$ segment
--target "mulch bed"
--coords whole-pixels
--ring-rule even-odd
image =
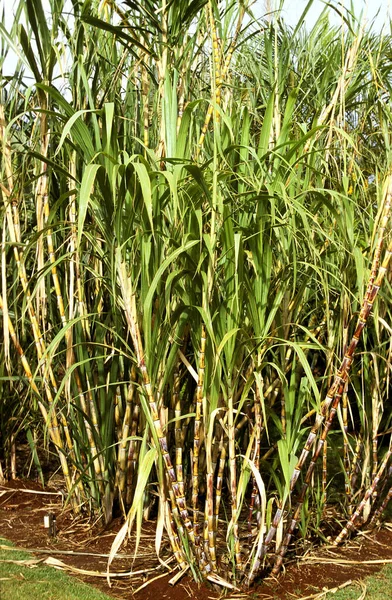
[[[53,489],[43,488],[31,480],[16,480],[0,486],[0,536],[12,541],[18,547],[33,550],[38,557],[54,557],[69,567],[104,574],[107,567],[107,559],[113,540],[121,525],[121,519],[117,518],[107,527],[92,526],[91,522],[74,519],[69,508],[63,508],[61,496]],[[301,559],[288,560],[285,565],[285,572],[277,579],[267,578],[250,592],[249,597],[265,600],[279,599],[288,600],[315,595],[324,588],[330,589],[367,576],[382,568],[382,561],[392,561],[392,531],[387,527],[367,535],[360,534],[341,548],[323,548],[308,554]],[[186,575],[173,586],[168,582],[176,573],[175,564],[171,558],[168,544],[163,546],[161,556],[173,570],[169,574],[167,568],[160,566],[155,554],[155,524],[151,522],[143,525],[142,536],[136,560],[132,540],[122,549],[111,565],[111,572],[133,572],[132,576],[113,578],[109,587],[105,577],[74,573],[80,579],[99,588],[110,596],[117,599],[154,600],[158,598],[167,598],[171,600],[185,600],[194,596],[201,600],[214,600],[222,594],[205,585],[199,587]],[[57,537],[53,539],[49,537],[44,527],[44,515],[50,511],[56,515]],[[233,599],[246,598],[246,593],[231,593]],[[36,492],[51,492],[42,494]]]

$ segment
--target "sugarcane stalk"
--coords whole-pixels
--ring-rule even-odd
[[[86,395],[88,403],[88,413],[92,422],[93,430],[90,426],[90,431],[92,435],[92,439],[94,439],[94,430],[96,438],[98,441],[100,436],[99,429],[99,422],[97,409],[95,400],[92,393],[89,380],[86,374]],[[95,439],[93,443],[95,450],[94,460],[93,462],[101,493],[103,493],[104,489],[103,483],[102,476],[104,472],[104,465],[103,458],[102,454],[97,451]]]
[[[380,418],[379,413],[380,415],[379,388],[379,376],[378,369],[376,361],[375,356],[373,356],[373,369],[375,376],[376,381],[373,386],[372,397],[372,480],[376,475],[378,467],[378,430]],[[375,489],[374,498],[375,499],[377,494],[377,490]]]
[[[146,66],[142,65],[141,68],[141,75],[142,79],[141,86],[143,109],[143,135],[144,151],[145,157],[147,154],[147,150],[149,146],[149,98],[150,80],[149,80]]]
[[[236,463],[235,440],[234,414],[233,395],[232,391],[230,388],[229,391],[227,417],[228,440],[229,456],[230,491],[231,495],[231,500],[232,514],[231,521],[233,529],[234,544],[235,548],[236,564],[237,568],[241,571],[243,569],[243,565],[239,535],[238,520],[239,517],[237,499],[237,474]]]
[[[175,529],[174,524],[171,517],[170,507],[168,501],[165,504],[165,523],[173,553],[178,564],[181,570],[186,570],[188,566],[181,548],[181,544],[177,534],[175,533]],[[174,507],[175,505],[175,499],[174,501]]]
[[[351,493],[352,492],[350,484],[350,456],[349,452],[350,448],[348,438],[348,385],[346,382],[342,397],[342,410],[343,432],[343,463],[345,474],[345,495],[348,507],[350,503]],[[346,295],[343,302],[343,353],[345,353],[347,347],[348,341],[349,308],[347,295]]]
[[[165,82],[168,58],[168,45],[167,41],[168,37],[168,8],[166,0],[162,0],[161,9],[160,11],[162,15],[161,25],[162,39],[162,51],[160,59],[157,61],[158,77],[158,94],[160,103],[158,111],[160,115],[159,132],[159,142],[157,151],[157,155],[162,159],[166,156],[166,127],[162,112],[162,106],[164,95],[164,86]]]
[[[262,564],[262,561],[267,552],[269,547],[274,539],[277,529],[283,516],[283,509],[279,506],[275,512],[273,520],[265,538],[256,555],[250,570],[248,574],[245,577],[245,584],[248,588],[251,585],[260,569]]]
[[[17,478],[16,465],[16,436],[14,432],[11,434],[10,441],[10,463],[11,479],[14,480]]]
[[[228,51],[226,57],[222,70],[221,69],[221,58],[222,52],[216,30],[215,22],[213,14],[211,0],[209,0],[207,9],[208,13],[208,19],[210,23],[214,61],[214,73],[215,77],[214,90],[214,102],[216,106],[220,106],[221,100],[221,90],[223,82],[229,69],[237,40],[240,33],[243,20],[245,13],[245,6],[241,5],[237,23],[233,38]],[[196,158],[199,157],[211,119],[214,113],[214,107],[211,103],[208,108],[199,139],[196,152]],[[220,112],[215,107],[215,116],[218,123],[220,120]]]
[[[255,401],[254,405],[255,409],[255,447],[253,460],[256,470],[259,470],[260,462],[260,441],[262,430],[261,401],[259,386],[256,383],[255,390]],[[253,474],[252,481],[252,491],[248,514],[248,529],[249,543],[251,544],[253,539],[252,530],[252,521],[253,513],[257,499],[259,498],[259,492],[255,477]]]
[[[378,519],[383,515],[389,503],[392,498],[392,485],[388,491],[384,499],[380,505],[375,512],[369,524],[371,526],[377,523]],[[381,490],[380,495],[381,496],[384,490],[386,484],[392,475],[392,467],[389,467],[387,476]]]
[[[223,480],[223,476],[226,463],[227,452],[226,445],[224,439],[224,433],[222,430],[220,445],[220,453],[218,466],[218,470],[216,480],[215,506],[214,512],[215,520],[214,524],[215,536],[218,530],[219,518],[219,513],[221,501],[222,488]]]
[[[136,439],[131,439],[129,444],[127,460],[127,482],[126,505],[130,507],[134,491],[133,479],[136,472],[137,459],[138,459],[140,443]],[[137,392],[136,400],[133,408],[131,430],[131,437],[135,438],[137,434],[141,415],[139,398]]]
[[[37,185],[35,191],[35,201],[37,228],[37,232],[43,232],[45,224],[45,194],[47,187],[47,182],[46,171],[47,165],[42,162],[37,172],[38,178]],[[46,320],[45,319],[47,307],[47,297],[44,278],[38,282],[36,298],[36,309],[38,324],[41,320],[41,328],[44,332]],[[41,131],[40,134],[41,140],[40,149],[43,156],[47,158],[47,152],[49,141],[49,133],[47,127],[47,118],[45,114],[41,114],[40,127]],[[44,237],[39,234],[36,244],[37,266],[39,272],[43,272],[45,264],[44,249]],[[44,100],[41,104],[41,108],[47,109],[47,101],[46,94],[44,94]]]
[[[218,459],[221,453],[223,446],[223,432],[222,427],[217,420],[215,423],[215,433],[211,441],[212,447],[209,452],[207,451],[206,497],[205,510],[204,535],[204,540],[205,550],[208,554],[213,572],[217,572],[216,545],[216,538],[219,514],[219,508],[221,496],[223,470],[216,476],[219,480],[216,485],[215,506],[214,503],[214,478],[217,467]],[[225,458],[222,465],[218,468],[224,469]]]
[[[207,20],[210,25],[213,51],[214,73],[214,82],[213,95],[214,103],[217,104],[220,102],[220,95],[221,77],[220,73],[221,55],[215,24],[211,3],[211,0],[209,0],[206,10],[207,10]],[[219,112],[215,109],[212,103],[208,107],[205,119],[201,131],[196,151],[196,159],[198,158],[203,145],[204,141],[214,110],[216,117]]]
[[[382,475],[387,466],[390,459],[392,455],[392,436],[391,436],[388,450],[370,486],[367,490],[362,500],[353,514],[350,519],[340,533],[336,538],[332,544],[336,546],[343,542],[348,535],[350,530],[353,530],[355,527],[355,522],[361,514],[366,504],[374,494],[374,493]]]
[[[167,473],[165,473],[167,486],[170,502],[170,509],[169,509],[171,517],[171,522],[174,536],[179,540],[178,536],[176,532],[180,534],[181,539],[185,539],[185,531],[181,521],[173,490],[168,479]]]
[[[354,509],[352,504],[353,496],[353,492],[355,488],[357,476],[358,475],[360,458],[363,446],[362,434],[360,433],[358,437],[354,454],[352,462],[351,467],[349,478],[351,492],[350,501],[348,508],[348,514],[351,515]]]
[[[176,476],[181,493],[184,495],[183,468],[183,439],[181,423],[181,416],[182,412],[180,392],[180,382],[181,382],[179,370],[179,363],[177,362],[174,373],[172,395],[172,403],[174,407],[175,423],[175,429],[174,433],[175,439],[175,460]]]
[[[207,472],[206,483],[207,488],[206,491],[205,521],[204,531],[205,551],[209,557],[211,567],[213,572],[217,572],[216,543],[216,532],[214,529],[215,520],[213,496],[214,492],[213,484],[214,476],[214,472]]]
[[[74,299],[73,295],[74,287],[74,281],[76,278],[76,292],[78,311],[79,316],[82,317],[81,323],[87,339],[90,337],[89,330],[89,325],[87,317],[82,284],[81,279],[81,272],[80,257],[77,251],[77,231],[76,218],[77,214],[76,207],[75,194],[72,194],[69,205],[69,218],[71,231],[70,240],[70,279],[69,302],[69,318],[72,319],[75,311],[74,306]],[[69,183],[70,187],[76,179],[76,153],[74,150],[72,159],[69,163],[69,172],[71,176]],[[72,359],[71,355],[72,341],[72,329],[70,329],[70,333],[67,341],[70,346],[67,346],[67,367],[69,367]]]
[[[349,506],[351,500],[352,492],[350,476],[350,457],[349,453],[348,430],[348,404],[347,383],[343,392],[342,401],[342,409],[343,431],[343,462],[345,474],[345,495],[347,503],[347,506]]]
[[[192,496],[193,518],[193,525],[196,546],[200,544],[199,515],[198,497],[199,489],[199,461],[200,439],[200,435],[202,424],[202,413],[205,361],[206,335],[204,323],[201,328],[201,336],[198,366],[198,379],[196,393],[196,412],[194,426],[193,460],[192,471]]]
[[[208,0],[207,8],[211,33],[214,62],[214,101],[217,107],[219,107],[221,103],[221,93],[222,79],[221,70],[222,50],[216,27],[211,0]],[[220,120],[219,111],[215,108],[214,116],[218,124]]]
[[[328,451],[328,447],[327,440],[323,446],[323,453],[322,474],[322,493],[323,503],[325,504],[326,500],[327,478],[327,463]]]
[[[128,388],[126,402],[126,406],[121,425],[120,424],[119,444],[116,469],[116,484],[120,497],[124,502],[124,498],[127,470],[127,452],[130,441],[128,441],[129,430],[131,425],[132,409],[132,405],[134,400],[136,389],[135,391],[136,372],[135,367],[132,367],[131,372],[131,382]]]
[[[115,431],[115,435],[117,442],[120,440],[121,434],[120,430],[122,421],[122,399],[120,386],[116,386],[115,396],[114,401],[114,415]]]

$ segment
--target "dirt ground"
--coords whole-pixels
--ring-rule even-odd
[[[154,523],[146,523],[143,528],[138,555],[134,560],[132,541],[120,551],[120,555],[112,562],[111,571],[127,575],[111,579],[112,587],[106,581],[107,556],[121,523],[117,518],[106,528],[92,527],[90,522],[73,519],[70,509],[62,507],[62,496],[54,489],[42,489],[38,484],[29,480],[15,480],[0,487],[0,536],[12,541],[16,546],[32,550],[39,557],[54,557],[73,569],[94,572],[95,576],[76,572],[74,576],[99,588],[116,599],[155,600],[160,597],[172,600],[182,600],[195,596],[201,600],[212,600],[223,595],[207,586],[198,587],[189,577],[185,576],[173,586],[168,581],[177,573],[168,544],[162,546],[161,558],[169,563],[170,572],[157,561],[155,550]],[[302,560],[286,560],[284,573],[277,579],[267,578],[249,591],[249,598],[264,600],[280,599],[291,600],[313,595],[325,588],[330,589],[373,573],[382,567],[382,560],[392,560],[392,532],[387,526],[370,534],[361,534],[341,548],[322,548],[307,554]],[[56,515],[57,536],[53,539],[49,537],[44,527],[44,515],[50,512]],[[246,594],[236,592],[229,595],[233,599],[246,598]]]

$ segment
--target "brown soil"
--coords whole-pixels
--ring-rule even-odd
[[[107,556],[121,523],[120,519],[116,519],[106,528],[92,527],[90,522],[73,519],[70,508],[63,508],[61,496],[55,495],[56,489],[42,489],[39,485],[29,480],[16,480],[0,487],[0,536],[8,539],[20,548],[33,549],[38,557],[53,556],[69,566],[85,570],[105,573],[107,565]],[[387,529],[381,529],[371,535],[359,535],[343,548],[326,548],[310,553],[302,560],[287,560],[284,573],[277,579],[267,578],[249,592],[249,598],[291,600],[315,594],[325,588],[331,589],[348,581],[362,578],[380,569],[382,564],[370,564],[365,561],[392,559],[392,532]],[[207,586],[198,586],[186,575],[174,587],[168,582],[176,573],[168,544],[162,546],[161,557],[173,570],[168,575],[168,568],[160,566],[155,554],[154,522],[144,524],[137,557],[134,561],[134,547],[132,542],[120,550],[118,557],[112,562],[111,572],[133,572],[132,577],[113,578],[111,589],[104,577],[76,574],[78,578],[95,586],[114,598],[125,600],[135,596],[135,600],[155,600],[160,597],[172,600],[185,600],[195,595],[200,600],[212,600],[222,595]],[[57,535],[55,539],[49,538],[44,527],[43,518],[49,511],[56,515]],[[232,593],[231,598],[247,598],[244,593]],[[330,564],[331,559],[349,563]],[[141,591],[135,591],[144,583],[148,583]],[[43,491],[54,494],[37,494]],[[71,551],[75,554],[62,554]]]

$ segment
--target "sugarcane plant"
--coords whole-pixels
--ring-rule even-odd
[[[331,26],[327,7],[310,30],[304,22],[311,0],[294,29],[284,22],[282,8],[263,19],[260,2],[200,0],[107,0],[84,2],[19,0],[12,25],[2,18],[0,121],[2,224],[1,284],[2,342],[0,477],[16,475],[11,459],[20,437],[27,436],[36,466],[44,443],[56,454],[73,512],[109,521],[121,510],[125,521],[115,540],[108,564],[132,530],[139,544],[142,519],[155,519],[157,554],[170,547],[181,572],[190,569],[194,577],[230,588],[249,585],[263,573],[278,573],[287,552],[300,552],[305,540],[335,535],[338,544],[363,521],[379,522],[391,497],[389,381],[391,365],[389,243],[391,194],[389,34],[376,32],[347,10],[340,26]]]

